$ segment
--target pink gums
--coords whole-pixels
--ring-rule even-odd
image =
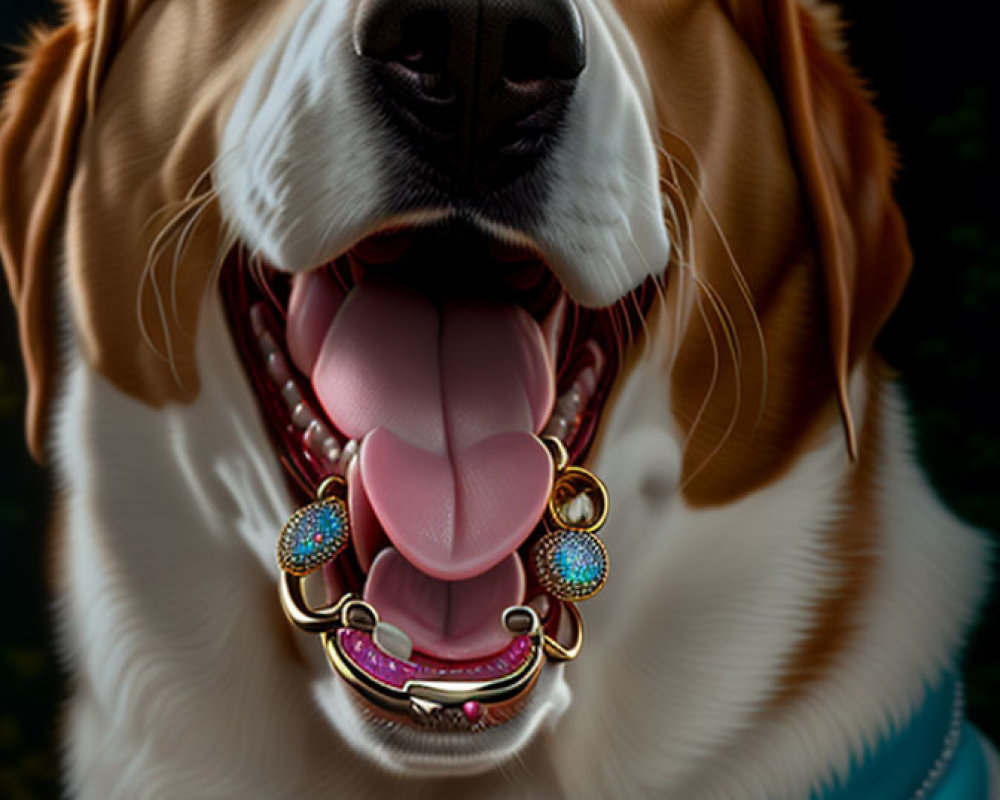
[[[402,661],[384,653],[372,641],[370,634],[352,629],[344,629],[338,633],[341,646],[347,657],[365,672],[380,681],[395,688],[403,688],[407,682],[412,680],[431,681],[481,681],[498,679],[515,672],[527,662],[531,653],[531,642],[527,636],[517,637],[501,652],[489,657],[460,663],[442,661],[415,653],[411,661]]]

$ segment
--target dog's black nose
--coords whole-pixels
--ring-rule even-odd
[[[355,51],[370,63],[379,97],[392,120],[426,163],[468,188],[479,191],[501,187],[531,170],[547,154],[557,137],[577,79],[586,64],[583,22],[572,0],[360,0],[353,29]]]

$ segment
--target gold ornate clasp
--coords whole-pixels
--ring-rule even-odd
[[[348,592],[331,605],[315,608],[306,600],[305,578],[335,559],[346,549],[350,538],[346,480],[331,475],[320,484],[313,502],[294,513],[281,531],[277,555],[281,569],[280,598],[286,617],[302,631],[320,636],[330,665],[345,682],[384,716],[438,729],[475,729],[508,719],[536,683],[546,661],[567,663],[580,654],[584,638],[582,617],[573,603],[600,592],[607,578],[608,554],[596,534],[608,519],[608,493],[603,483],[585,468],[570,465],[567,450],[560,440],[546,436],[543,441],[552,456],[555,474],[544,520],[547,531],[532,548],[532,563],[543,589],[563,602],[550,627],[562,628],[568,642],[561,642],[556,632],[546,630],[533,607],[517,606],[504,610],[502,621],[513,638],[505,650],[482,660],[450,664],[412,652],[412,644],[404,632],[381,619],[375,606]]]

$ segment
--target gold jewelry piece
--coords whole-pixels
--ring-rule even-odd
[[[609,558],[604,544],[592,533],[577,531],[553,531],[542,536],[532,549],[532,559],[536,577],[547,593],[558,599],[574,603],[589,599],[601,591],[607,580],[609,568]]]
[[[565,662],[577,658],[583,646],[583,621],[573,602],[594,596],[607,581],[608,553],[596,534],[607,520],[609,501],[605,485],[586,469],[570,465],[567,450],[560,440],[543,436],[556,472],[544,522],[547,530],[532,549],[532,563],[542,587],[560,601],[568,619],[568,645],[544,630],[536,612],[526,605],[506,609],[502,620],[513,637],[507,649],[484,660],[454,666],[426,657],[400,657],[409,653],[406,635],[381,621],[375,607],[347,592],[332,606],[312,608],[305,599],[304,578],[338,557],[350,542],[350,523],[346,503],[346,481],[338,475],[322,481],[314,502],[295,512],[282,529],[278,545],[278,559],[282,572],[280,587],[281,602],[287,618],[301,630],[321,636],[326,655],[334,671],[384,716],[439,730],[476,730],[503,721],[516,713],[535,684],[546,661]]]
[[[603,482],[587,469],[577,466],[567,466],[556,476],[548,503],[548,511],[550,522],[555,526],[569,531],[598,532],[606,522],[609,511],[609,499],[607,490]]]
[[[346,482],[339,476],[331,476],[322,482],[318,488],[316,501],[294,512],[281,531],[277,549],[277,559],[283,572],[300,577],[311,574],[339,556],[347,546],[350,538],[350,523],[346,503]]]
[[[348,592],[330,607],[314,609],[307,605],[302,588],[302,578],[284,572],[281,585],[281,601],[287,618],[307,633],[320,634],[330,665],[358,694],[390,718],[440,730],[475,730],[504,720],[514,714],[536,682],[547,659],[559,662],[575,659],[582,647],[583,627],[578,611],[569,606],[572,642],[566,647],[544,631],[536,612],[528,606],[510,607],[503,613],[503,622],[514,638],[503,653],[475,664],[476,678],[468,676],[474,670],[466,666],[460,673],[432,663],[400,660],[379,650],[373,635],[381,623],[377,609]]]
[[[583,620],[578,608],[574,604],[567,602],[562,607],[568,615],[571,625],[571,643],[565,647],[555,636],[545,635],[544,640],[545,652],[549,659],[555,662],[566,662],[574,660],[581,652],[584,640]]]
[[[558,439],[546,436],[543,440],[552,453],[557,472],[548,503],[547,522],[549,529],[532,548],[531,560],[538,581],[547,593],[558,599],[572,603],[591,598],[603,588],[607,580],[609,568],[609,556],[603,543],[596,535],[606,522],[610,505],[607,489],[600,479],[583,467],[569,465],[565,449]]]

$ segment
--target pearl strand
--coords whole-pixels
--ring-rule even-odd
[[[964,685],[959,681],[956,685],[951,718],[948,731],[943,741],[942,750],[911,800],[926,800],[937,787],[947,771],[957,752],[960,741],[965,712],[965,698]]]

